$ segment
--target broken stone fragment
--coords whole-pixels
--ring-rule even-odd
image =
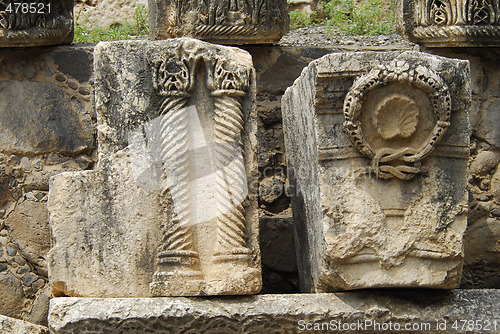
[[[239,1],[235,0],[225,1],[212,0],[200,2],[188,1],[158,0],[149,0],[149,9],[150,29],[152,38],[157,40],[178,37],[190,36],[213,43],[232,45],[276,43],[289,29],[288,5],[286,0],[261,0]]]
[[[74,1],[70,0],[46,1],[22,1],[8,0],[0,2],[0,47],[22,47],[52,45],[63,44],[69,44],[73,41],[74,29],[73,11]]]
[[[302,291],[317,292],[382,287],[430,287],[451,289],[458,287],[463,263],[462,239],[467,223],[467,169],[469,153],[469,129],[468,112],[471,96],[468,61],[448,59],[417,52],[333,53],[311,63],[284,95],[282,108],[295,229]]]
[[[53,292],[55,296],[123,297],[254,294],[260,291],[262,283],[258,239],[258,229],[255,91],[255,75],[250,54],[240,49],[218,46],[190,38],[182,38],[165,41],[132,41],[100,43],[95,50],[96,108],[98,114],[99,162],[95,171],[60,174],[52,179],[48,205],[54,245],[49,255],[49,274]]]

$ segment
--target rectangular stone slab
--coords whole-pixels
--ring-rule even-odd
[[[96,107],[98,118],[99,161],[95,171],[60,175],[51,180],[48,206],[54,244],[49,256],[49,274],[54,296],[129,297],[199,295],[252,294],[260,291],[262,283],[258,242],[256,134],[255,97],[255,76],[251,56],[243,50],[215,45],[187,38],[164,41],[132,41],[101,43],[95,49]]]
[[[329,294],[262,295],[245,297],[211,298],[174,298],[114,299],[52,298],[49,315],[49,326],[53,334],[62,334],[88,330],[94,333],[103,333],[123,331],[137,333],[182,333],[195,331],[201,333],[290,333],[303,332],[324,333],[328,332],[365,333],[389,332],[406,328],[417,329],[410,333],[432,333],[436,332],[462,333],[463,320],[474,322],[473,326],[491,327],[491,332],[497,332],[500,328],[500,317],[497,311],[500,306],[500,290],[457,290],[452,292],[442,291],[356,292]],[[455,323],[458,330],[452,328]]]
[[[301,290],[315,292],[381,287],[429,287],[450,289],[458,287],[463,263],[462,239],[467,223],[467,169],[469,153],[469,129],[468,112],[471,96],[468,62],[434,56],[417,52],[361,52],[331,54],[312,62],[286,92],[282,101],[285,138],[298,257]]]
[[[35,0],[29,1],[7,0],[0,3],[0,16],[2,20],[0,24],[0,47],[22,47],[67,44],[73,43],[74,25],[73,12],[74,0],[65,0],[49,1]]]

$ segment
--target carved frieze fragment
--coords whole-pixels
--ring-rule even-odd
[[[214,43],[231,45],[275,43],[288,31],[289,27],[288,5],[286,0],[229,0],[219,1],[215,0],[203,1],[149,0],[150,28],[152,38],[157,40],[167,38],[188,36]]]
[[[260,255],[258,245],[258,230],[256,184],[256,118],[254,114],[255,76],[251,56],[240,49],[218,46],[188,38],[156,42],[138,41],[100,43],[95,51],[96,105],[99,121],[99,161],[97,170],[82,174],[57,176],[52,183],[49,205],[53,235],[56,241],[52,251],[50,276],[55,293],[85,296],[162,296],[251,294],[259,292],[261,285]],[[79,225],[86,225],[85,232],[69,234],[69,229]],[[105,238],[114,247],[109,248],[101,243]],[[78,203],[69,204],[68,198],[78,198]],[[69,253],[70,262],[61,261]],[[92,275],[77,275],[81,272],[92,272]]]
[[[312,63],[286,92],[283,101],[283,115],[288,168],[289,168],[301,287],[304,291],[321,292],[377,287],[430,287],[451,289],[458,287],[463,263],[462,238],[466,227],[467,209],[467,167],[469,152],[469,132],[468,111],[471,97],[468,61],[448,59],[416,52],[385,53],[341,53],[328,55]]]
[[[487,47],[500,45],[500,6],[498,0],[400,0],[398,4],[397,23],[398,31],[408,40],[431,47]]]
[[[69,44],[73,41],[74,27],[73,12],[74,0],[33,0],[29,1],[7,0],[0,0],[0,47],[21,47],[65,44]]]

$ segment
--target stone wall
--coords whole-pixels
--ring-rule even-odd
[[[47,287],[46,254],[50,246],[46,201],[49,177],[61,172],[92,169],[97,158],[94,150],[95,122],[92,97],[93,85],[92,63],[93,59],[92,48],[73,46],[14,50],[4,49],[0,51],[1,78],[0,83],[0,127],[3,135],[0,139],[0,192],[1,198],[0,217],[0,288],[2,299],[0,314],[41,324],[46,323],[49,294]],[[309,62],[331,52],[351,50],[371,50],[378,51],[419,49],[392,36],[380,38],[351,38],[317,47],[307,46],[248,46],[243,48],[252,54],[257,74],[257,105],[259,128],[259,142],[258,159],[260,179],[259,194],[261,245],[264,285],[262,293],[283,293],[298,292],[298,278],[294,246],[281,115],[281,98],[286,88],[290,86]],[[500,288],[500,264],[500,173],[498,166],[500,159],[500,137],[498,133],[500,105],[500,73],[496,64],[500,56],[499,49],[429,49],[424,51],[445,56],[471,60],[474,105],[471,114],[473,130],[471,149],[470,203],[469,226],[465,242],[465,264],[462,283],[463,288]]]
[[[94,147],[95,120],[93,108],[92,67],[93,56],[92,48],[72,47],[46,48],[4,49],[0,50],[0,127],[2,135],[0,139],[0,291],[2,302],[0,306],[0,314],[41,324],[46,323],[50,290],[48,286],[46,255],[50,247],[50,233],[48,224],[47,199],[50,177],[62,172],[92,169],[95,160]]]

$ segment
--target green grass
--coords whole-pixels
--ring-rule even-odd
[[[132,23],[128,22],[116,23],[107,28],[92,25],[88,18],[84,18],[84,24],[77,22],[75,24],[75,34],[74,43],[97,43],[101,41],[109,41],[131,39],[144,37],[149,35],[148,20],[148,15],[147,10],[143,5],[136,7],[134,15],[134,22]]]
[[[378,35],[391,33],[395,31],[394,24],[395,16],[394,12],[395,0],[392,0],[392,10],[388,13],[384,13],[384,0],[363,0],[359,1],[353,0],[331,0],[326,2],[322,2],[314,12],[310,13],[303,13],[297,10],[290,13],[291,25],[291,29],[319,24],[324,24],[333,28],[336,28],[345,33],[351,35]]]

